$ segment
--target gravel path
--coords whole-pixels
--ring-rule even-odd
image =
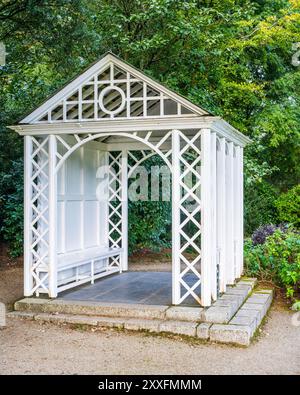
[[[300,327],[293,326],[291,322],[292,313],[284,310],[273,307],[269,319],[258,339],[247,349],[211,344],[194,344],[181,339],[172,339],[142,334],[118,332],[108,330],[93,332],[89,330],[85,331],[24,320],[10,319],[6,328],[0,330],[0,374],[7,374],[300,374]]]

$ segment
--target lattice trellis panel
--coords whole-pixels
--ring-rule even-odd
[[[32,294],[41,290],[48,292],[48,285],[49,275],[48,271],[49,257],[49,210],[48,189],[49,185],[48,178],[48,172],[49,158],[48,151],[49,137],[41,138],[29,137],[31,140],[31,152],[30,156],[26,158],[26,167],[29,171],[26,177],[26,182],[30,184],[25,187],[29,196],[26,196],[26,214],[28,217],[26,221],[27,225],[25,232],[29,232],[26,236],[29,241],[29,246],[26,246],[27,251],[26,262],[31,278],[27,283],[32,288],[26,290],[26,294]]]
[[[124,132],[114,133],[114,136],[126,137],[145,144],[145,150],[141,150],[141,152],[149,152],[149,150],[153,151],[153,154],[159,154],[171,170],[171,161],[172,151],[170,143],[172,132],[167,132],[163,135],[157,135],[156,132],[151,131],[149,132],[140,132],[128,133]],[[113,135],[109,133],[89,134],[84,134],[62,135],[56,136],[57,142],[57,161],[56,170],[58,170],[69,155],[82,145],[86,143],[97,139],[101,140]],[[168,147],[164,146],[168,143]],[[138,159],[145,160],[139,157]]]
[[[174,299],[174,303],[179,304],[192,298],[200,303],[200,287],[201,279],[200,270],[201,248],[201,203],[199,194],[200,184],[200,171],[201,157],[200,142],[201,131],[194,133],[189,136],[180,131],[171,131],[161,136],[153,132],[119,133],[118,135],[125,137],[131,136],[135,140],[145,143],[148,147],[137,154],[129,151],[129,173],[147,158],[155,154],[159,154],[173,171],[174,180],[173,185],[177,186],[179,191],[177,202],[173,202],[173,212],[177,211],[179,220],[173,231],[178,242],[173,245],[173,255],[177,260],[177,268],[173,281],[173,286],[179,290],[177,299]],[[48,276],[47,269],[49,243],[48,236],[49,231],[48,214],[48,165],[49,161],[48,148],[49,137],[42,139],[33,139],[32,155],[30,159],[32,163],[32,198],[31,203],[32,223],[31,228],[32,236],[31,253],[33,258],[32,271],[32,276],[34,280],[34,291],[41,289],[48,291]],[[108,155],[109,169],[109,246],[113,248],[122,248],[122,214],[122,192],[122,162],[124,153],[120,151],[109,151]],[[56,136],[57,148],[56,159],[56,172],[71,153],[88,141],[107,136],[103,133],[98,135],[77,134],[70,136]],[[109,266],[121,268],[121,263],[119,259],[110,258]],[[38,273],[40,267],[44,269],[42,278]],[[174,144],[174,135],[176,135],[177,143],[177,150]],[[170,146],[171,136],[173,141]]]
[[[100,70],[84,82],[65,98],[53,105],[51,109],[47,111],[34,122],[36,123],[61,122],[92,121],[108,118],[118,118],[118,119],[172,116],[193,115],[193,112],[181,104],[172,99],[167,95],[118,66],[111,62],[104,70]]]
[[[193,136],[190,137],[180,131],[173,131],[173,178],[177,178],[178,185],[173,184],[173,258],[175,274],[173,274],[173,285],[174,289],[173,298],[175,304],[179,304],[186,300],[188,302],[191,297],[201,304],[200,295],[201,274],[200,271],[201,249],[201,202],[199,193],[201,180],[200,175],[201,153],[200,142],[201,144],[201,131],[196,132]]]
[[[129,177],[134,173],[135,169],[139,166],[145,161],[155,155],[156,155],[156,152],[151,150],[142,150],[138,151],[128,151],[128,177]]]
[[[122,222],[123,218],[122,207],[122,152],[117,151],[108,153],[109,173],[109,198],[108,209],[109,207],[108,217],[109,227],[108,232],[109,248],[122,248]],[[109,267],[121,267],[120,256],[110,258],[109,263]]]

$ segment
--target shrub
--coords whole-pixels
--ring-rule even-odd
[[[155,251],[159,251],[162,247],[170,247],[171,243],[171,204],[168,202],[148,202],[139,201],[135,202],[129,202],[128,224],[129,246],[129,252],[130,254],[138,250],[145,248]]]
[[[23,160],[16,160],[18,161],[13,161],[10,169],[8,173],[0,174],[1,182],[0,188],[1,196],[0,194],[1,222],[1,234],[4,240],[8,242],[10,253],[11,256],[16,257],[22,254],[23,248]]]
[[[278,225],[278,226],[271,224],[267,224],[269,225],[264,225],[260,227],[253,233],[252,237],[252,241],[253,245],[262,244],[266,243],[265,242],[267,237],[271,235],[278,229],[279,229],[283,232],[284,232],[288,229],[288,225],[284,224]]]
[[[251,185],[245,184],[244,216],[245,224],[245,231],[246,235],[250,236],[254,230],[263,225],[273,223],[278,223],[277,209],[275,205],[276,200],[278,196],[274,188],[264,181],[263,181],[254,185],[252,183]]]
[[[245,270],[248,275],[257,277],[262,280],[266,280],[271,281],[280,286],[285,288],[286,293],[289,298],[293,299],[299,291],[300,281],[300,242],[299,233],[292,229],[288,229],[284,232],[278,228],[272,235],[267,236],[264,244],[253,244],[252,239],[245,242],[244,254],[245,258]]]
[[[280,220],[294,224],[296,227],[300,227],[300,183],[287,192],[280,195],[276,202],[276,206],[278,211],[278,215]]]
[[[160,183],[160,190],[159,201],[142,201],[144,200],[133,201],[129,199],[128,208],[128,245],[130,254],[141,249],[148,249],[157,252],[162,248],[171,246],[171,201],[161,201],[162,186]],[[148,171],[148,197],[150,197],[151,189],[151,179],[150,175],[151,171],[151,166],[159,166],[166,165],[159,156],[155,155],[142,163]],[[132,182],[136,179],[135,176],[133,178],[128,180],[129,186],[130,188]]]

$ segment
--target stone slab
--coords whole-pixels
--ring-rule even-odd
[[[227,295],[240,295],[242,297],[246,298],[248,295],[248,289],[235,287],[227,287],[226,292]]]
[[[228,323],[232,316],[232,310],[230,306],[219,306],[217,307],[211,307],[205,310],[204,311],[202,315],[203,318],[202,318],[204,322],[217,323]]]
[[[180,321],[174,321],[169,320],[162,322],[160,325],[160,332],[166,332],[183,335],[190,336],[196,336],[196,331],[197,323],[188,322]]]
[[[14,309],[17,311],[29,311],[33,312],[35,311],[39,312],[44,311],[45,307],[50,301],[49,299],[37,298],[24,298],[24,299],[17,301],[14,305]]]
[[[135,319],[128,319],[130,320],[126,320],[124,324],[124,328],[128,330],[145,330],[151,332],[159,332],[162,321],[158,320]]]
[[[199,307],[200,308],[194,307],[182,307],[177,306],[173,307],[170,307],[170,308],[166,310],[166,319],[184,321],[188,321],[197,322],[201,321],[202,317],[202,313],[204,309]]]
[[[248,284],[241,284],[239,283],[237,284],[235,289],[239,289],[247,291],[247,295],[249,295],[252,290],[252,286]]]
[[[256,319],[257,324],[259,324],[261,321],[263,317],[262,312],[262,310],[252,309],[247,309],[247,306],[244,305],[238,312],[235,317],[251,317]]]
[[[240,305],[245,301],[246,297],[246,296],[235,294],[224,294],[217,300],[235,300]]]
[[[209,330],[212,324],[208,323],[202,323],[198,325],[196,329],[196,334],[197,338],[203,339],[204,340],[208,340],[209,338]]]
[[[258,317],[258,321],[261,322],[265,314],[265,306],[263,305],[257,304],[253,304],[246,302],[239,311],[238,314],[242,316],[243,315],[248,315],[253,314]]]
[[[229,307],[233,316],[240,306],[240,304],[239,300],[235,298],[236,299],[220,299],[213,303],[213,307]]]
[[[46,314],[39,314],[35,315],[34,319],[38,321],[56,322],[60,323],[64,323],[80,325],[97,326],[97,322],[98,324],[97,318],[89,316],[83,315],[84,316],[77,315],[55,314],[48,314],[44,313]]]
[[[123,329],[124,327],[124,325],[125,319],[121,317],[97,317],[97,325],[101,327],[115,328],[119,329]]]
[[[251,337],[251,328],[246,326],[240,325],[226,325],[214,324],[210,329],[210,340],[223,343],[229,343],[244,346],[249,346]]]
[[[229,325],[247,326],[248,327],[251,329],[251,336],[253,335],[258,325],[256,317],[250,316],[239,316],[237,315],[230,321]]]
[[[33,320],[34,318],[35,313],[34,312],[18,311],[13,311],[8,313],[7,312],[7,317],[10,318],[14,318],[29,319]]]
[[[24,311],[24,310],[36,312],[58,313],[65,314],[90,315],[97,315],[113,317],[143,318],[160,319],[164,319],[166,310],[167,310],[169,306],[129,304],[119,304],[81,301],[65,300],[46,300],[46,302],[41,301],[40,299],[31,298],[16,302],[15,307],[16,311]]]

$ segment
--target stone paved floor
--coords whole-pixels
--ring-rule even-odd
[[[95,301],[113,303],[146,304],[145,305],[172,305],[172,273],[168,272],[135,272],[133,271],[120,274],[116,274],[97,280],[94,285],[88,284],[66,292],[62,293],[59,299],[70,300]],[[197,279],[195,275],[191,274],[187,274],[184,278],[187,283],[190,287],[195,283]],[[198,305],[194,298],[190,296],[185,300],[185,305]],[[200,286],[194,291],[200,295]],[[183,294],[185,291],[182,286]]]

